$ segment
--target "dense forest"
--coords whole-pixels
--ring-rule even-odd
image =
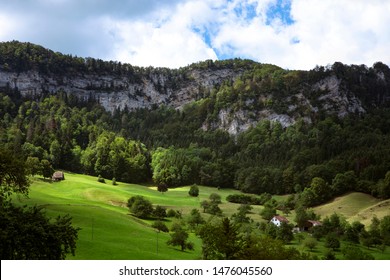
[[[17,89],[6,86],[0,89],[0,145],[26,161],[31,174],[42,174],[50,178],[52,169],[61,169],[98,176],[119,181],[140,183],[152,181],[159,186],[173,187],[184,185],[199,184],[224,188],[235,188],[247,193],[298,194],[301,203],[306,206],[318,205],[338,195],[351,191],[360,191],[382,198],[390,198],[390,119],[389,98],[390,68],[379,61],[373,67],[346,65],[340,63],[307,71],[285,70],[273,65],[260,64],[245,60],[229,60],[219,62],[205,61],[187,67],[201,69],[239,67],[246,70],[235,82],[230,80],[210,90],[204,90],[197,100],[189,103],[179,110],[166,105],[131,110],[125,109],[108,112],[94,99],[84,100],[75,95],[63,92],[47,93],[31,96],[22,96]],[[0,68],[4,71],[22,72],[35,69],[44,73],[50,72],[59,74],[117,72],[138,80],[141,74],[150,71],[164,71],[172,76],[171,83],[178,83],[185,75],[186,68],[173,70],[168,69],[141,68],[117,62],[107,62],[90,58],[86,59],[60,54],[29,43],[8,42],[0,44]],[[310,85],[333,74],[343,81],[342,87],[361,100],[365,112],[350,112],[342,116],[326,110],[318,97],[328,92],[310,91]],[[224,129],[214,125],[221,109],[248,112],[248,118],[257,121],[240,134],[230,134]],[[266,119],[259,119],[255,112],[268,107],[276,112],[294,115],[297,121],[289,126]],[[318,104],[318,111],[309,111],[297,102],[293,112],[287,108],[295,102],[292,94],[300,91]]]

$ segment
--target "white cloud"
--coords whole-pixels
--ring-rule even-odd
[[[210,7],[201,2],[197,6],[192,1],[178,6],[173,10],[162,10],[149,16],[148,20],[130,21],[116,21],[112,19],[106,19],[106,31],[112,36],[116,38],[111,56],[118,60],[132,63],[134,65],[144,66],[177,67],[184,66],[193,62],[209,59],[217,59],[215,52],[206,43],[200,33],[193,29],[201,30],[208,21],[212,15]]]
[[[363,64],[371,65],[378,60],[390,65],[390,33],[387,28],[390,24],[390,1],[384,0],[309,0],[173,0],[117,1],[101,0],[97,2],[92,0],[79,1],[75,0],[39,1],[26,0],[22,3],[18,1],[0,1],[0,40],[13,40],[30,41],[61,52],[129,62],[135,65],[180,67],[199,60],[235,57],[248,58],[292,69],[309,69],[317,65],[333,64],[336,60],[349,64]],[[291,4],[291,21],[286,23],[285,18],[279,18],[274,8]]]

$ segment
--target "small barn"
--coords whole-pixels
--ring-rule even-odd
[[[64,173],[61,171],[55,171],[52,177],[53,182],[54,181],[58,181],[65,180]]]
[[[289,223],[288,219],[285,217],[278,215],[276,216],[274,216],[270,221],[270,222],[279,227],[281,224],[282,223]]]

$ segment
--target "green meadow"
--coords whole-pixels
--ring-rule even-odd
[[[232,189],[222,189],[200,186],[199,198],[188,196],[189,186],[170,189],[164,193],[159,193],[155,186],[119,183],[115,187],[109,179],[104,183],[98,183],[96,177],[77,174],[65,173],[65,181],[53,182],[39,178],[33,178],[28,197],[17,196],[12,199],[18,204],[37,205],[44,207],[47,214],[53,217],[68,214],[72,217],[73,226],[80,228],[75,257],[69,254],[67,259],[91,260],[132,259],[142,260],[147,259],[173,259],[188,260],[201,259],[201,241],[194,233],[190,232],[190,239],[194,244],[195,251],[181,251],[179,247],[168,246],[166,242],[170,239],[169,233],[158,232],[150,226],[155,220],[142,220],[131,215],[126,205],[128,199],[135,195],[141,195],[147,198],[155,205],[159,205],[182,212],[184,219],[193,208],[197,208],[202,212],[200,202],[207,199],[211,193],[218,193],[222,199],[221,208],[225,216],[231,216],[237,209],[239,205],[227,202],[225,196],[240,192]],[[314,211],[324,217],[336,213],[341,214],[349,221],[358,220],[368,225],[370,220],[373,215],[380,217],[390,213],[390,200],[382,201],[365,194],[357,193],[350,193],[334,200],[327,204],[316,207]],[[390,259],[390,249],[387,247],[385,254],[373,249],[368,250],[378,259]],[[259,214],[263,206],[254,206],[250,216],[256,222],[263,221]],[[324,249],[321,241],[318,246],[312,253],[322,255]],[[302,245],[294,241],[290,246],[296,246],[300,251],[305,251]],[[174,219],[168,218],[164,220],[169,228]],[[294,211],[287,216],[290,221],[294,221]],[[278,196],[274,198],[280,200],[285,199],[286,196]],[[203,214],[206,220],[213,217],[208,214]]]
[[[39,205],[45,207],[47,215],[55,216],[68,214],[72,216],[73,226],[80,228],[75,257],[69,254],[68,259],[140,259],[199,259],[201,254],[201,242],[194,233],[190,233],[190,240],[194,243],[195,251],[182,251],[177,247],[168,246],[166,242],[170,237],[168,233],[158,232],[150,226],[154,220],[141,220],[131,215],[126,205],[128,198],[135,195],[141,195],[147,198],[155,205],[160,205],[170,209],[181,211],[184,217],[194,208],[200,208],[200,201],[208,198],[211,193],[218,192],[224,202],[227,195],[238,192],[233,190],[220,190],[208,187],[200,187],[200,196],[195,198],[188,195],[189,187],[174,188],[164,193],[158,192],[155,187],[120,183],[114,187],[109,179],[104,183],[97,182],[97,178],[84,175],[65,173],[66,180],[59,182],[52,182],[38,178],[33,178],[28,198],[20,196],[14,198],[15,203],[31,205]],[[220,206],[226,215],[233,214],[239,205],[225,202]],[[168,228],[173,219],[166,219]],[[210,215],[204,214],[206,219]]]

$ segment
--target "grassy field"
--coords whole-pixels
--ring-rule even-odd
[[[97,182],[97,178],[84,175],[65,173],[66,181],[52,182],[34,177],[28,198],[22,197],[15,198],[14,201],[21,204],[36,205],[43,205],[49,215],[54,216],[69,214],[73,217],[73,225],[80,228],[75,257],[70,255],[67,259],[180,259],[199,259],[201,252],[201,240],[191,232],[190,239],[195,245],[195,250],[182,252],[179,248],[166,245],[169,235],[168,233],[158,233],[150,226],[154,220],[142,220],[130,215],[126,203],[129,197],[136,195],[141,195],[148,198],[155,205],[161,205],[169,209],[180,210],[185,217],[194,207],[200,209],[200,201],[207,199],[211,193],[216,192],[221,196],[223,201],[221,208],[226,215],[232,215],[239,205],[225,202],[226,195],[238,192],[234,190],[220,190],[208,187],[200,187],[199,197],[195,198],[188,195],[189,187],[183,187],[172,189],[165,193],[160,193],[153,187],[120,183],[115,187],[107,179],[105,184]],[[253,218],[260,219],[258,211],[254,210]],[[173,220],[167,220],[168,227]]]
[[[97,182],[97,178],[85,175],[65,173],[66,181],[56,182],[34,178],[28,198],[24,197],[13,198],[15,203],[31,205],[40,205],[44,207],[48,215],[55,216],[68,214],[72,216],[73,226],[80,228],[75,257],[69,254],[68,259],[99,259],[103,260],[116,259],[174,259],[187,260],[200,259],[201,253],[201,240],[194,234],[190,232],[190,240],[194,243],[195,251],[182,251],[177,247],[173,247],[166,244],[170,237],[168,233],[158,233],[151,226],[154,220],[141,220],[131,215],[126,205],[128,198],[135,195],[141,195],[147,198],[155,205],[160,205],[170,209],[181,211],[184,217],[194,208],[198,208],[202,212],[200,202],[208,198],[211,193],[218,193],[222,198],[221,208],[225,216],[231,216],[240,205],[226,202],[226,196],[240,192],[230,189],[222,189],[200,186],[199,197],[192,197],[188,196],[189,186],[171,189],[165,193],[158,192],[155,187],[121,183],[114,187],[108,179],[105,184]],[[380,217],[390,213],[390,200],[380,201],[368,195],[359,193],[350,193],[324,205],[316,207],[314,211],[323,217],[328,216],[336,212],[343,215],[348,221],[358,220],[364,223],[369,223],[373,215]],[[254,206],[250,216],[256,222],[263,221],[259,214],[263,206]],[[390,251],[384,254],[371,250],[376,259],[390,259]],[[324,250],[321,241],[318,246],[312,253],[321,255]],[[308,251],[296,242],[291,245],[302,251]],[[294,221],[294,211],[288,217],[289,221]],[[166,221],[168,226],[173,222],[172,218]],[[278,200],[285,199],[285,196],[277,196]],[[206,219],[212,217],[207,214],[203,214]]]
[[[390,215],[390,200],[382,201],[371,196],[363,193],[354,192],[339,197],[328,203],[323,205],[318,206],[312,209],[316,212],[315,213],[319,214],[323,217],[329,216],[334,213],[340,214],[344,216],[349,222],[358,221],[366,225],[370,225],[372,217],[377,216],[379,219],[386,215]]]

